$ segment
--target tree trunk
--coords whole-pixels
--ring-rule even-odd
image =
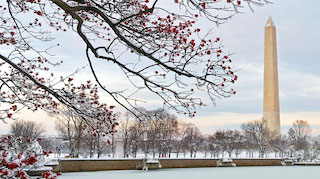
[[[125,137],[123,147],[123,154],[124,156],[122,157],[126,158],[128,153],[127,150],[127,139],[128,141],[127,137]]]
[[[82,121],[79,125],[78,131],[76,132],[78,132],[76,146],[76,152],[75,157],[78,158],[79,158],[81,145],[82,137],[82,132],[83,128],[82,125]]]
[[[114,139],[114,135],[112,135],[112,145],[111,143],[112,151],[112,157],[113,159],[115,155],[115,151],[114,142],[115,144]]]
[[[91,139],[90,144],[90,158],[92,158],[94,153],[94,143]]]

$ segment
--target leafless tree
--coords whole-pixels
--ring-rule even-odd
[[[208,148],[211,154],[211,157],[217,157],[221,154],[222,158],[226,152],[227,153],[229,158],[231,158],[233,153],[237,156],[243,151],[244,147],[244,137],[240,131],[228,129],[229,130],[220,130],[216,131],[213,135],[208,136],[207,140],[209,145]]]
[[[204,142],[204,138],[201,133],[199,129],[193,124],[188,124],[190,125],[186,125],[185,132],[186,130],[185,136],[183,139],[183,145],[185,149],[184,153],[187,151],[185,150],[189,151],[190,155],[190,157],[196,157],[197,152],[201,147],[202,143]]]
[[[38,138],[45,133],[45,129],[41,123],[37,123],[33,121],[22,120],[20,119],[15,121],[11,124],[10,129],[10,133],[15,136],[17,137],[22,136],[26,136],[33,140],[34,140]]]
[[[170,159],[173,148],[175,137],[177,136],[178,132],[178,121],[176,116],[165,113],[167,114],[163,115],[162,122],[162,128],[160,133],[161,137],[161,141],[163,141],[164,151],[165,156],[169,157]]]
[[[281,135],[283,136],[272,139],[270,143],[273,151],[275,154],[275,157],[278,157],[276,156],[278,153],[280,158],[281,157],[283,158],[285,154],[285,152],[289,150],[290,145],[289,141],[290,141],[288,137],[285,135]]]
[[[319,159],[320,155],[320,136],[316,136],[318,137],[313,137],[310,147],[309,146],[310,156],[311,160]]]
[[[227,130],[225,131],[223,131],[222,134],[224,134],[223,138],[222,140],[224,145],[223,145],[225,149],[228,154],[229,158],[231,158],[232,154],[237,146],[237,143],[236,142],[240,136],[241,136],[239,131]]]
[[[241,154],[244,149],[244,137],[240,131],[236,130],[235,129],[232,133],[232,136],[234,144],[232,148],[233,148],[233,151],[236,157],[237,157]]]
[[[144,112],[150,116],[146,118],[142,118],[143,122],[134,116],[130,115],[134,119],[129,120],[129,113],[126,114],[126,119],[120,123],[119,129],[121,135],[125,137],[124,141],[129,140],[125,138],[131,137],[131,142],[134,141],[131,145],[131,150],[137,147],[147,156],[151,153],[155,158],[158,153],[158,157],[166,156],[170,157],[172,150],[173,144],[173,140],[178,130],[178,122],[175,116],[161,110],[156,110],[148,111],[141,108]]]
[[[83,138],[85,127],[84,123],[78,115],[68,108],[63,107],[61,111],[59,116],[55,116],[57,117],[55,129],[57,130],[59,135],[64,138],[67,139],[68,143],[67,143],[69,150],[70,154],[74,156],[75,157],[79,157],[81,148],[81,145]]]
[[[102,154],[107,152],[110,151],[112,155],[113,158],[115,153],[114,148],[114,143],[115,143],[114,139],[114,135],[109,136],[107,137],[104,132],[103,128],[100,127],[102,126],[97,126],[95,127],[96,131],[95,133],[87,132],[84,133],[82,143],[83,148],[89,153],[89,157],[92,158],[93,158],[96,154],[99,159],[102,155]]]
[[[173,115],[160,109],[152,111],[148,111],[151,117],[152,116],[157,116],[151,118],[146,121],[144,129],[144,140],[146,144],[145,143],[144,149],[147,146],[152,149],[153,156],[155,157],[155,154],[158,153],[159,157],[163,157],[166,156],[170,157],[172,149],[173,139],[173,137],[178,130],[178,122],[176,116]]]
[[[219,157],[220,154],[222,154],[222,147],[219,143],[219,138],[216,137],[218,137],[215,132],[213,135],[208,136],[207,140],[209,144],[208,149],[210,153],[211,157],[215,157],[215,158]]]
[[[139,145],[140,147],[144,137],[143,126],[144,128],[144,123],[140,121],[137,121],[134,125],[130,126],[129,133],[129,140],[130,154],[134,157],[138,156],[137,155],[138,149],[139,151]]]
[[[127,111],[119,121],[119,128],[118,126],[119,131],[119,135],[121,139],[122,141],[123,139],[123,157],[126,158],[129,154],[129,136],[130,128],[133,124],[134,126],[134,119],[130,118],[130,116],[133,116],[128,112]]]
[[[275,138],[275,133],[270,131],[268,128],[264,127],[265,125],[265,120],[255,120],[242,124],[241,123],[241,128],[244,134],[244,135],[247,139],[248,140],[252,140],[253,142],[252,144],[257,147],[257,149],[259,153],[259,157],[265,157],[267,153],[267,150],[270,149],[270,143],[271,139]]]
[[[308,122],[306,121],[301,120],[297,120],[292,124],[292,128],[289,129],[288,134],[291,141],[292,145],[294,145],[296,150],[302,150],[306,149],[308,145],[308,141],[307,139],[309,136],[311,132],[311,129]]]
[[[188,123],[181,121],[177,124],[179,125],[178,128],[177,135],[174,143],[176,155],[177,159],[179,157],[179,153],[182,152],[184,153],[184,157],[185,157],[187,146],[186,148],[186,144],[184,140],[186,138],[188,130],[188,128],[190,128],[192,124],[190,123]]]
[[[225,130],[219,130],[217,131],[216,131],[214,135],[218,146],[221,148],[221,154],[223,158],[224,156],[224,154],[229,151],[231,156],[232,151],[229,145],[230,142],[228,141],[229,135],[228,137]]]
[[[43,150],[50,151],[50,150],[52,151],[56,150],[55,149],[52,141],[53,140],[47,137],[42,137],[44,138],[40,138],[38,141],[41,146]]]

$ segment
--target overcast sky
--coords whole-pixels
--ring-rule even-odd
[[[314,134],[320,134],[320,46],[320,1],[294,0],[283,0],[277,1],[273,4],[261,7],[255,7],[254,13],[246,9],[244,14],[240,14],[234,17],[227,23],[217,27],[213,24],[207,23],[197,25],[203,28],[214,28],[215,32],[214,36],[220,36],[223,40],[226,51],[234,52],[233,58],[233,65],[239,69],[238,75],[239,79],[234,87],[237,91],[237,95],[227,99],[218,100],[216,106],[209,104],[198,111],[198,118],[188,119],[183,116],[179,116],[180,119],[186,120],[194,123],[205,133],[212,133],[214,130],[230,128],[234,129],[239,128],[239,124],[243,122],[262,118],[263,90],[264,27],[269,16],[273,17],[277,30],[278,55],[281,125],[284,134],[296,119],[307,120],[312,126]],[[84,44],[75,36],[71,34],[60,34],[59,41],[63,44],[69,44],[64,48],[59,49],[59,58],[64,59],[65,64],[61,70],[61,74],[68,73],[76,68],[86,64],[84,49]],[[31,120],[40,121],[45,124],[49,134],[54,134],[54,120],[42,112],[33,113],[25,112],[19,117]],[[113,79],[108,85],[115,86],[124,85],[122,78],[117,76],[120,72],[105,64],[104,66],[99,68],[104,74],[113,75]],[[0,126],[1,133],[8,131],[8,125],[1,123]],[[79,77],[87,77],[88,73],[85,70],[79,73]],[[155,105],[149,105],[155,107]]]

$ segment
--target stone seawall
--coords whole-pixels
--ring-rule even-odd
[[[85,159],[61,159],[59,162],[59,166],[54,167],[54,171],[69,172],[92,171],[115,170],[127,170],[142,169],[144,165],[143,159],[95,159],[91,160]],[[220,159],[159,159],[161,164],[162,168],[184,168],[205,167],[217,167],[217,162]],[[283,159],[233,159],[233,163],[237,166],[281,166]]]
[[[203,167],[216,167],[218,159],[159,159],[160,163],[163,169],[164,168],[186,168]]]
[[[281,166],[282,164],[283,159],[233,159],[233,162],[238,166]]]
[[[99,159],[92,160],[84,159],[86,160],[77,159],[71,160],[73,159],[63,159],[59,161],[59,166],[53,170],[56,170],[54,171],[68,172],[72,172],[93,171],[114,170],[127,170],[138,169],[142,169],[143,165],[143,163],[142,159],[119,160],[113,160],[105,159],[107,160]]]

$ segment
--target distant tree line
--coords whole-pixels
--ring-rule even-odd
[[[59,152],[65,153],[69,153],[71,157],[87,156],[88,157],[100,157],[107,154],[113,158],[115,155],[115,143],[121,143],[122,158],[142,156],[157,158],[201,157],[214,158],[237,157],[256,157],[263,158],[270,157],[293,158],[300,160],[314,160],[318,158],[320,153],[320,137],[311,137],[311,129],[307,121],[297,120],[294,122],[286,135],[277,136],[264,127],[264,120],[255,120],[241,124],[240,130],[218,130],[209,135],[203,135],[199,129],[193,124],[178,120],[176,116],[162,110],[146,111],[143,112],[147,114],[151,117],[137,119],[128,112],[122,115],[116,114],[119,118],[118,133],[109,137],[100,134],[101,129],[94,133],[88,132],[89,129],[76,116],[70,115],[66,115],[58,119],[56,123],[56,128],[60,137],[64,139],[58,146],[53,146],[51,140],[45,139],[39,143],[47,150],[59,147]],[[11,134],[18,136],[24,135],[36,138],[43,134],[44,130],[43,125],[29,121],[17,120],[11,127]]]
[[[153,120],[139,121],[141,120],[132,120],[128,115],[124,120],[120,120],[119,131],[118,137],[124,140],[123,150],[124,152],[124,157],[135,157],[138,153],[142,153],[146,156],[161,157],[197,157],[197,153],[201,153],[203,157],[221,158],[222,157],[256,157],[263,158],[268,157],[295,158],[299,160],[312,160],[317,159],[320,153],[320,137],[311,137],[311,129],[307,121],[299,120],[294,122],[286,135],[277,136],[266,128],[264,120],[255,120],[241,124],[240,130],[218,130],[209,135],[203,135],[199,129],[194,124],[184,122],[179,120],[173,115],[163,112],[160,118],[158,113],[158,117]],[[149,111],[151,117],[160,111]]]

